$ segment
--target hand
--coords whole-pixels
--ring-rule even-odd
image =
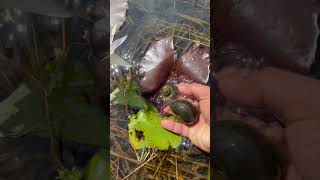
[[[207,152],[210,152],[210,87],[194,83],[190,84],[179,84],[178,89],[181,94],[194,98],[199,102],[195,103],[198,104],[200,109],[199,121],[195,124],[190,126],[168,120],[164,120],[161,122],[162,126],[168,130],[186,137],[190,139],[193,144],[197,146],[201,149]]]
[[[290,159],[291,164],[288,168],[287,179],[293,180],[296,179],[319,180],[320,176],[318,169],[320,162],[320,85],[320,81],[274,68],[265,68],[259,71],[250,72],[234,68],[227,68],[219,72],[217,76],[219,90],[224,97],[228,100],[244,106],[259,107],[265,108],[273,112],[286,127],[281,129],[281,133],[277,132],[277,136],[284,139],[284,141],[287,146],[287,153]],[[274,136],[274,132],[267,128],[262,132],[269,137]]]

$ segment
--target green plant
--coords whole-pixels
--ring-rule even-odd
[[[146,108],[141,110],[135,115],[129,116],[130,122],[128,126],[129,128],[129,138],[134,148],[138,149],[147,148],[155,148],[161,150],[167,150],[171,148],[176,148],[180,145],[182,140],[181,136],[179,136],[164,129],[161,125],[161,121],[164,117],[158,112],[153,109],[148,109]]]

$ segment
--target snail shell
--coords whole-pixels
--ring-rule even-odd
[[[189,101],[183,100],[177,100],[173,102],[170,105],[171,110],[183,120],[183,124],[184,123],[188,125],[191,125],[197,122],[199,114],[199,112],[197,108],[192,105]]]
[[[163,87],[160,91],[160,96],[163,102],[167,102],[171,100],[175,99],[178,93],[178,91],[176,87],[171,85],[167,85]]]
[[[285,160],[281,154],[268,139],[251,127],[236,120],[227,120],[223,121],[214,122],[214,149],[213,154],[215,158],[215,162],[216,166],[220,166],[223,168],[226,175],[230,180],[274,180],[279,175],[285,161]]]

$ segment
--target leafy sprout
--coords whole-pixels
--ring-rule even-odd
[[[116,88],[110,95],[110,99],[113,104],[120,104],[131,107],[132,108],[136,108],[141,109],[145,107],[148,107],[149,105],[145,99],[139,94],[139,86],[137,82],[131,79],[128,79]]]

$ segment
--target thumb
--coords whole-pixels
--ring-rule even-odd
[[[175,133],[186,137],[189,138],[189,127],[183,124],[179,123],[169,120],[162,120],[161,123],[162,127],[163,127],[168,130]]]
[[[162,126],[166,129],[177,134],[184,136],[190,139],[192,143],[201,149],[206,152],[210,152],[210,127],[204,124],[195,129],[196,128],[191,128],[183,124],[175,122],[168,120],[163,120],[161,123]]]

